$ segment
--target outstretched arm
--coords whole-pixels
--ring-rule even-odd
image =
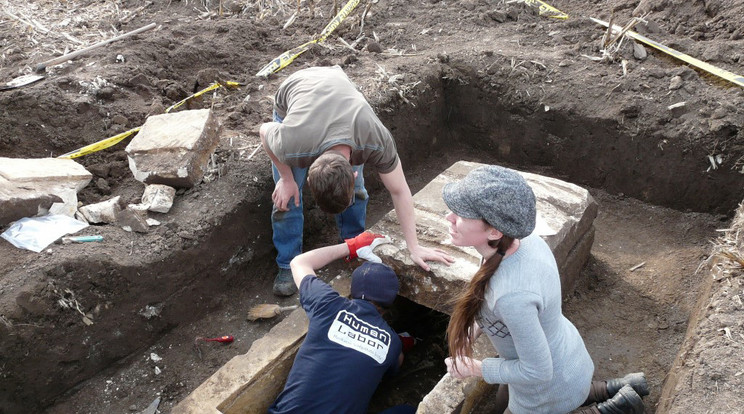
[[[355,258],[359,254],[359,250],[368,247],[374,248],[384,236],[366,231],[359,235],[344,242],[339,244],[320,248],[309,251],[297,256],[290,262],[290,266],[295,284],[299,287],[304,277],[310,275],[315,276],[315,270],[319,269],[340,258],[347,257]]]
[[[328,246],[312,250],[295,257],[290,263],[290,266],[295,284],[299,287],[303,278],[309,275],[315,275],[315,270],[319,269],[334,261],[349,255],[349,247],[345,242],[337,245]]]
[[[275,125],[279,125],[279,123],[273,122],[262,124],[259,130],[259,134],[263,148],[279,172],[280,178],[277,182],[272,197],[272,201],[280,211],[288,211],[288,204],[291,198],[294,196],[295,206],[299,206],[299,189],[294,179],[291,167],[281,162],[275,154],[271,150],[266,141],[266,134],[269,128]]]
[[[430,270],[430,267],[424,262],[428,260],[438,261],[447,264],[451,263],[455,260],[441,249],[434,249],[420,246],[416,235],[413,199],[402,169],[400,161],[397,166],[391,172],[384,174],[380,174],[381,180],[390,193],[392,198],[395,210],[409,251],[411,255],[412,260],[426,271]]]

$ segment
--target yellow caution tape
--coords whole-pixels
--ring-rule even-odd
[[[567,14],[552,6],[540,0],[523,0],[525,4],[532,6],[538,5],[539,10],[539,14],[542,15],[546,14],[550,17],[559,19],[564,20],[569,18],[568,14]]]
[[[744,87],[744,77],[722,69],[702,61],[659,43],[633,31],[627,31],[626,35],[632,38],[655,48],[694,66],[738,85]],[[594,18],[590,18],[594,22],[609,28],[609,23]],[[619,32],[623,29],[616,25],[613,25],[613,31]]]
[[[360,0],[349,0],[337,14],[325,27],[318,37],[301,45],[287,51],[275,58],[262,68],[256,74],[257,77],[266,77],[273,73],[277,72],[287,66],[296,58],[303,53],[310,49],[312,44],[324,42],[327,38],[355,8],[360,2]]]
[[[169,113],[170,111],[179,107],[191,100],[204,94],[205,93],[220,87],[235,87],[242,86],[242,83],[228,81],[223,84],[219,82],[215,82],[206,88],[199,91],[191,95],[172,105],[165,110],[165,113]]]
[[[83,147],[59,156],[56,158],[72,159],[108,148],[118,143],[131,135],[140,131],[141,127],[137,127],[130,130]]]
[[[108,148],[118,143],[124,139],[140,131],[142,127],[137,127],[130,130],[105,139],[78,149],[59,156],[56,158],[61,158],[70,159],[82,156]],[[182,100],[168,108],[165,112],[167,113],[171,110],[179,107],[189,100],[199,96],[209,91],[222,87],[238,87],[244,84],[237,82],[228,81],[223,83],[215,82],[208,87]]]

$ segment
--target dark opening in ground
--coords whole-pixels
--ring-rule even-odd
[[[381,383],[373,397],[368,412],[374,414],[392,406],[405,404],[416,406],[446,372],[446,368],[442,362],[448,355],[445,334],[449,318],[448,316],[399,296],[394,305],[389,318],[390,325],[399,333],[406,332],[416,339],[416,343],[412,349],[404,355],[404,362],[397,376],[385,379]]]

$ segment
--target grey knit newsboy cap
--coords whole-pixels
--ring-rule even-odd
[[[511,238],[521,239],[531,234],[535,227],[536,217],[536,200],[532,190],[521,175],[514,170],[494,165],[488,165],[474,169],[463,179],[457,182],[447,184],[443,190],[443,198],[449,209],[460,217],[471,219],[483,219],[495,228]]]

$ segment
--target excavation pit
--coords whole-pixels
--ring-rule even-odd
[[[733,392],[742,382],[738,361],[727,364],[724,355],[736,355],[740,322],[741,277],[715,254],[708,241],[739,225],[728,223],[743,195],[740,172],[742,94],[669,59],[652,56],[643,63],[630,60],[628,76],[618,76],[618,65],[594,64],[578,56],[593,53],[595,27],[583,19],[555,22],[519,8],[519,20],[496,24],[487,18],[492,2],[407,2],[392,0],[365,21],[381,38],[383,54],[317,47],[268,80],[253,78],[260,66],[327,23],[322,17],[301,18],[288,30],[274,30],[284,22],[253,19],[251,12],[210,20],[185,2],[153,3],[128,16],[154,17],[162,26],[152,34],[52,69],[46,81],[0,94],[0,157],[55,156],[143,124],[145,119],[219,78],[246,81],[239,92],[221,90],[192,103],[189,109],[212,108],[224,128],[206,178],[193,189],[179,191],[170,213],[152,215],[163,223],[146,234],[129,234],[114,226],[95,226],[88,229],[105,237],[100,244],[54,245],[39,256],[0,243],[2,262],[0,303],[0,411],[64,413],[142,410],[160,394],[162,412],[168,412],[235,356],[243,355],[279,321],[245,322],[245,312],[257,303],[295,304],[297,299],[277,300],[270,293],[274,270],[269,225],[271,182],[266,155],[259,151],[255,131],[272,113],[269,97],[287,74],[310,65],[341,64],[366,95],[395,137],[412,192],[416,193],[456,161],[495,163],[573,183],[589,190],[599,205],[591,254],[573,290],[567,293],[564,311],[584,335],[601,379],[643,369],[649,377],[653,394],[646,399],[647,412],[696,412],[695,408],[718,409],[742,400]],[[78,159],[95,177],[78,196],[85,205],[119,195],[128,202],[138,202],[143,186],[132,178],[122,145]],[[334,223],[307,203],[307,248],[335,242]],[[3,42],[1,75],[15,76],[19,67],[51,52],[25,50],[25,39],[12,47]],[[370,224],[378,223],[391,208],[390,198],[370,170]],[[202,346],[202,360],[193,350],[194,337],[234,334],[236,343]],[[705,48],[719,65],[727,66],[741,48],[733,39],[725,49]],[[4,19],[0,31],[11,39],[26,32]],[[686,114],[669,113],[668,105],[687,100]],[[596,3],[578,2],[570,12],[598,9]],[[664,17],[663,27],[679,27],[673,14]],[[418,51],[398,55],[385,49],[405,50],[415,44]],[[399,10],[431,16],[432,20],[412,18]],[[133,1],[116,3],[123,10],[134,11]],[[708,268],[720,260],[721,273],[709,274]],[[701,25],[707,13],[687,16]],[[360,27],[338,29],[346,38]],[[671,79],[685,84],[678,89],[669,89]],[[93,35],[111,25],[90,26]]]

